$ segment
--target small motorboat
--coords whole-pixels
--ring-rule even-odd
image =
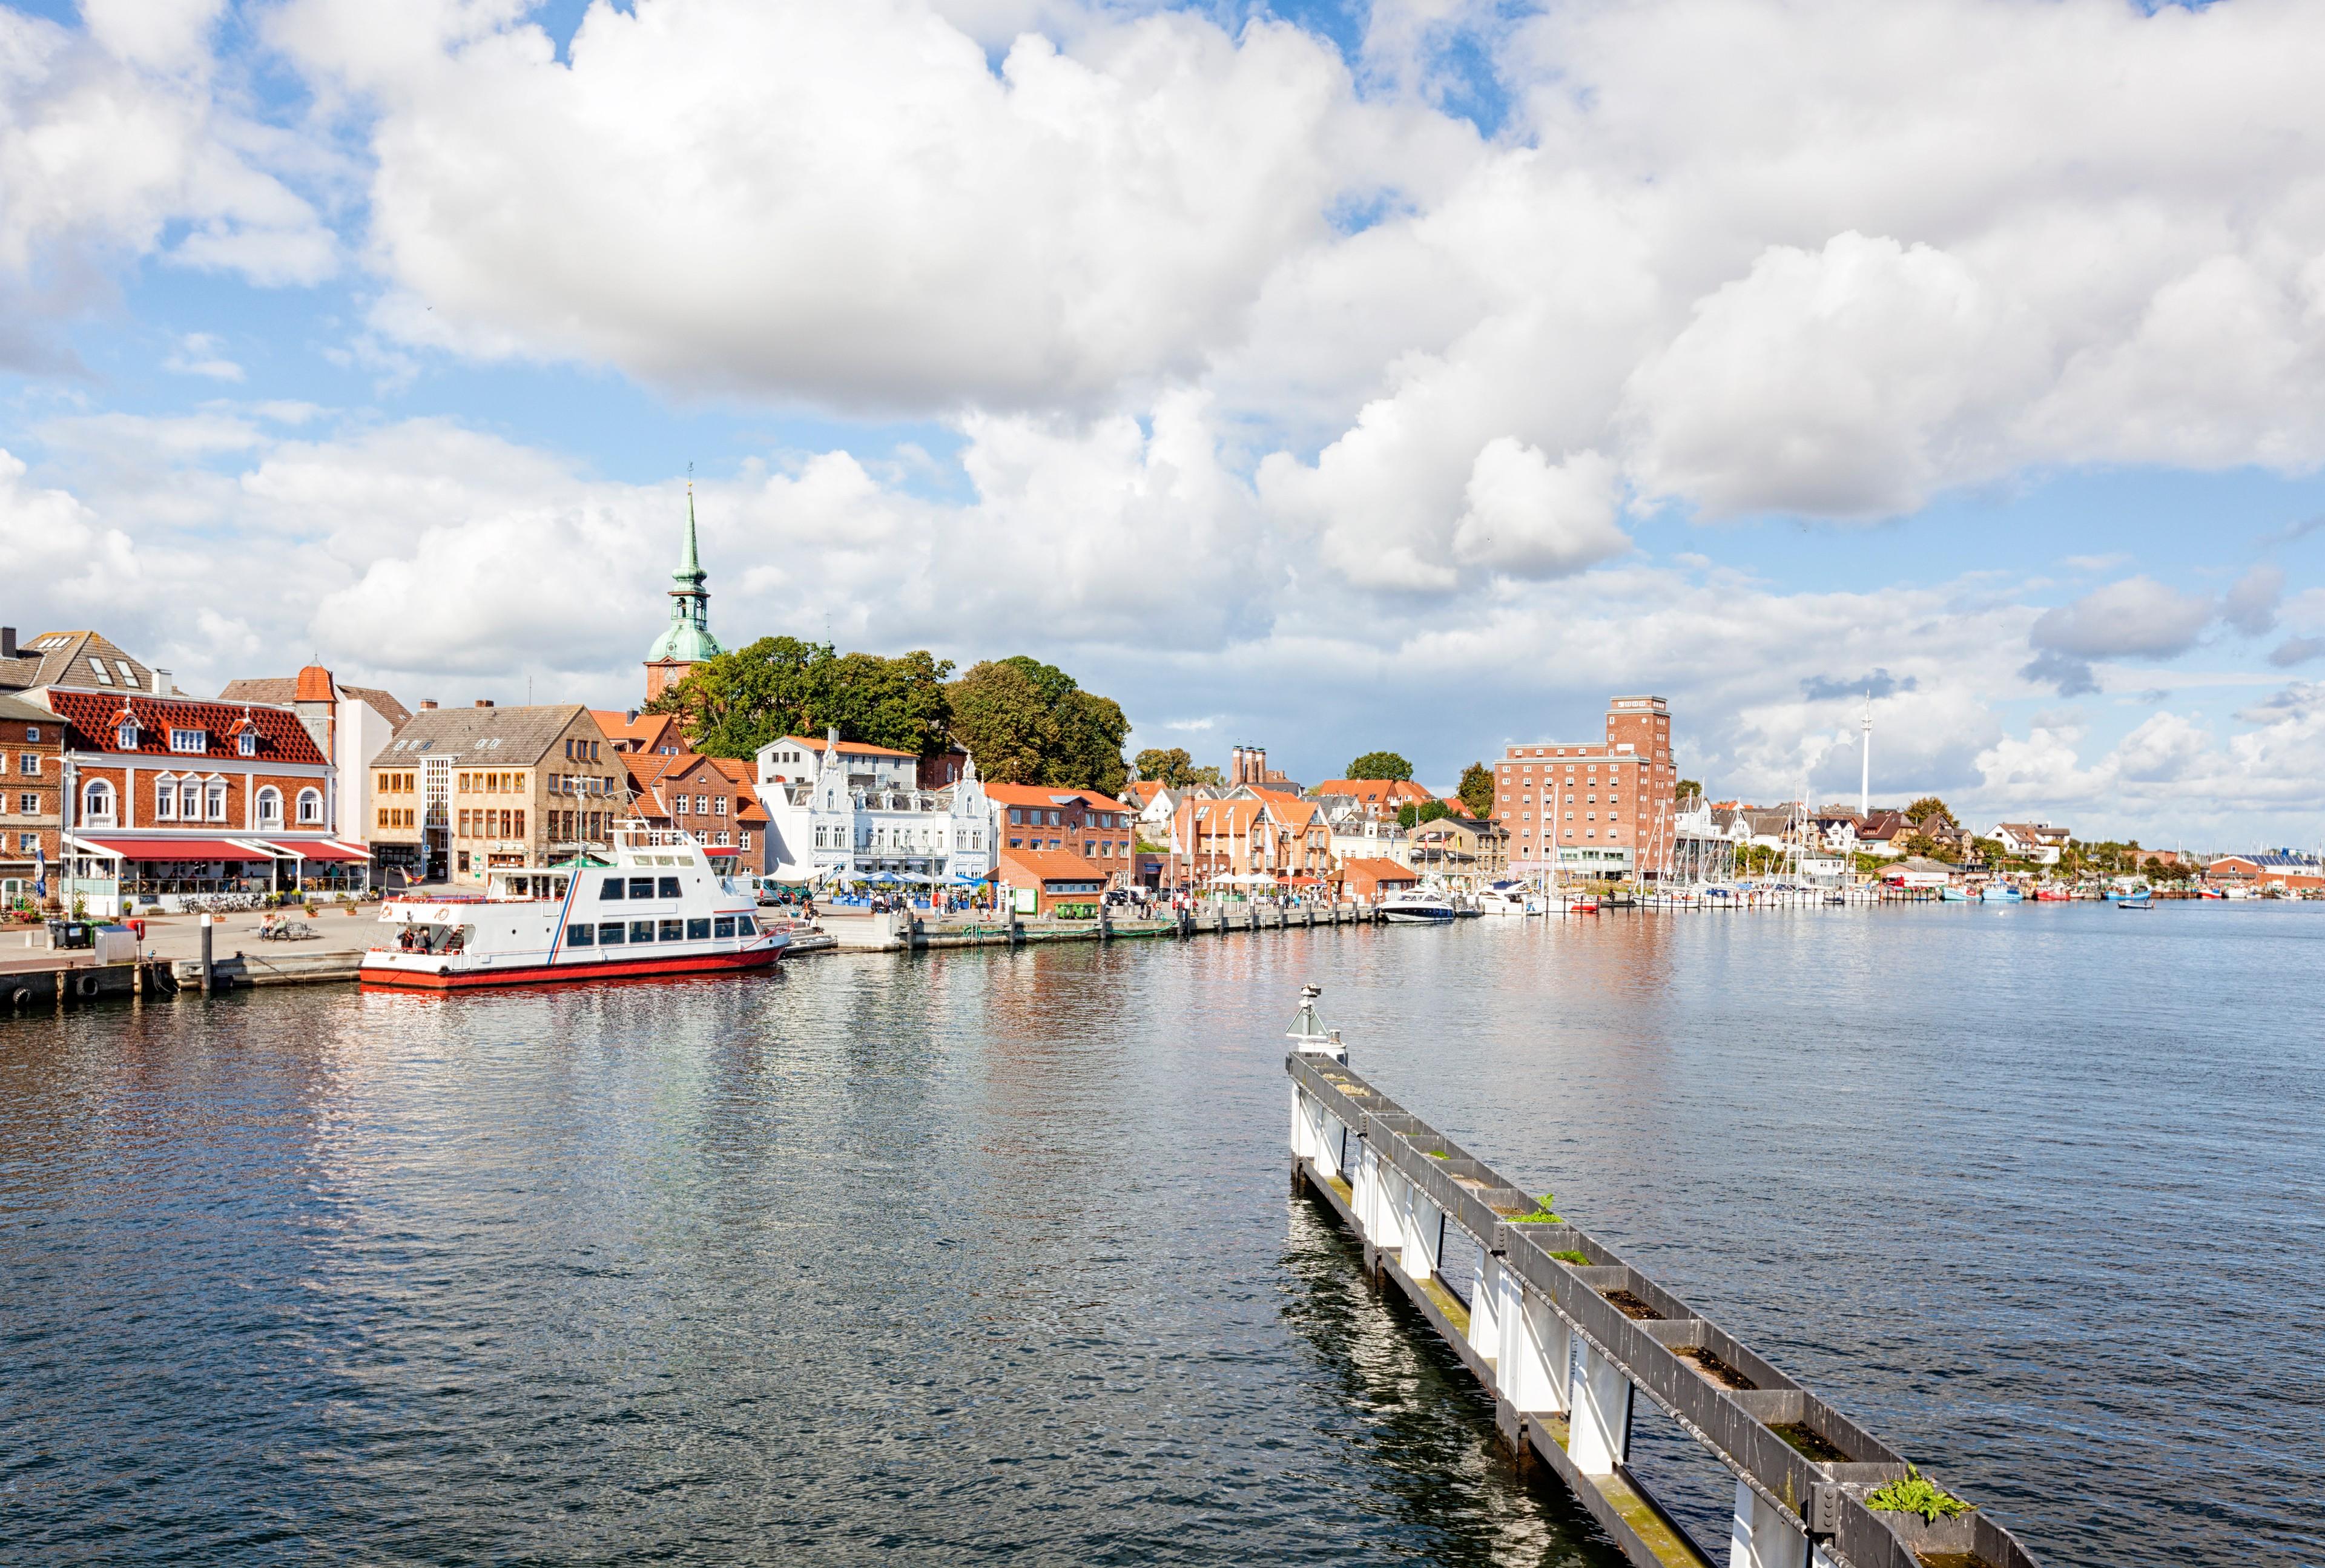
[[[1939,900],[1942,903],[1973,902],[1973,896],[1969,892],[1955,886],[1948,886],[1939,889]]]
[[[2117,900],[2117,907],[2123,909],[2153,909],[2153,889],[2146,886],[2139,886],[2120,895]]]
[[[1524,916],[1539,915],[1542,911],[1542,901],[1520,884],[1493,886],[1477,895],[1477,912],[1483,915]]]
[[[1418,887],[1391,895],[1379,905],[1384,920],[1393,923],[1450,923],[1457,918],[1457,911],[1450,899],[1442,895]]]
[[[2073,900],[2074,895],[2069,889],[2052,887],[2040,887],[2035,890],[2034,896],[2037,902],[2067,902]]]
[[[2024,903],[2024,895],[2018,888],[2004,884],[1990,884],[1979,891],[1978,898],[1981,903],[2005,904]]]

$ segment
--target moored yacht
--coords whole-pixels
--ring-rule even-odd
[[[1538,915],[1542,912],[1542,900],[1522,885],[1514,883],[1489,886],[1476,895],[1478,913],[1487,915],[1523,916]]]
[[[435,989],[595,980],[764,968],[775,962],[791,936],[762,927],[749,887],[721,876],[693,835],[631,822],[616,830],[611,867],[504,868],[492,870],[484,895],[392,898],[382,906],[387,940],[366,953],[358,973],[365,984]]]
[[[1449,897],[1439,892],[1417,887],[1389,895],[1379,906],[1385,921],[1395,923],[1440,923],[1452,922],[1456,917],[1456,911]]]

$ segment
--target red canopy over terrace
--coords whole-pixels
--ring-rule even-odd
[[[370,858],[369,851],[332,841],[294,841],[267,840],[268,847],[283,856],[320,861],[367,863]]]
[[[79,842],[128,860],[160,861],[228,861],[244,862],[273,859],[273,856],[268,849],[230,840],[212,839],[135,839],[77,835]]]

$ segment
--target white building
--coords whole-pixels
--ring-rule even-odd
[[[1411,833],[1397,824],[1393,814],[1382,819],[1363,802],[1348,796],[1325,796],[1318,798],[1319,812],[1330,831],[1329,850],[1336,865],[1353,859],[1386,859],[1410,870],[1413,866]]]
[[[311,664],[292,678],[240,679],[227,683],[218,700],[291,708],[335,769],[336,789],[326,807],[326,826],[342,840],[369,844],[375,818],[370,764],[412,717],[403,704],[384,690],[344,685],[325,667]]]
[[[799,882],[831,874],[867,876],[885,871],[910,877],[983,878],[994,867],[994,810],[970,761],[963,760],[959,781],[936,790],[920,787],[918,757],[912,753],[839,740],[834,730],[820,741],[790,735],[759,748],[755,792],[769,815],[768,876]]]
[[[2046,866],[2057,866],[2070,837],[2070,830],[2045,823],[2004,822],[1996,825],[1992,836],[2000,842],[2007,856]]]

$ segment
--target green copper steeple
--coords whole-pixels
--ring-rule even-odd
[[[651,663],[668,662],[699,663],[724,652],[707,626],[707,574],[699,564],[692,490],[690,483],[688,494],[688,517],[681,561],[672,577],[678,585],[672,591],[671,623],[651,649],[644,662]]]

